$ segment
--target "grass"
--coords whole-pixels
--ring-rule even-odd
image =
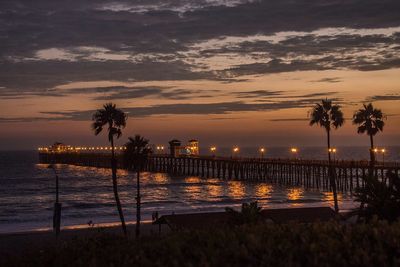
[[[396,266],[400,266],[400,222],[390,223],[375,220],[367,224],[345,225],[336,222],[307,224],[291,224],[281,225],[267,224],[247,225],[235,227],[223,227],[211,230],[185,231],[177,232],[159,236],[145,236],[138,240],[132,237],[127,239],[116,236],[101,234],[89,239],[78,239],[60,244],[59,248],[33,249],[23,256],[19,255],[6,259],[4,266],[10,265],[17,266]]]

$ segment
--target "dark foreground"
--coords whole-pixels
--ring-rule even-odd
[[[335,222],[304,224],[293,223],[285,224],[262,223],[257,225],[229,226],[210,229],[180,231],[160,234],[156,233],[145,235],[137,241],[133,236],[126,239],[114,233],[101,232],[90,236],[82,236],[76,239],[67,239],[56,245],[40,247],[33,246],[24,252],[17,253],[0,259],[0,266],[400,266],[400,221],[392,224],[376,221],[366,224],[351,225]]]

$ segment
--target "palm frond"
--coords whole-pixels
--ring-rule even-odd
[[[358,129],[358,133],[362,134],[366,132],[368,135],[372,136],[376,135],[379,131],[383,131],[384,123],[382,119],[383,119],[383,114],[381,110],[379,109],[375,109],[372,104],[373,103],[369,103],[367,104],[363,104],[363,109],[359,109],[353,116],[353,124],[355,124],[359,125]]]
[[[126,126],[126,117],[125,113],[121,110],[116,108],[116,105],[111,103],[107,103],[103,105],[103,109],[100,109],[95,112],[92,117],[93,122],[92,124],[92,128],[94,131],[95,135],[98,135],[102,130],[105,125],[108,124],[108,138],[110,142],[115,135],[118,139],[122,134],[122,130],[120,130]]]

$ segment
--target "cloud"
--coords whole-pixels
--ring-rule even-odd
[[[276,122],[289,122],[304,121],[309,121],[309,119],[307,118],[285,118],[281,119],[271,119],[267,121]]]
[[[366,101],[371,101],[369,102],[376,101],[400,101],[400,94],[390,94],[386,95],[377,95],[369,97],[366,98]]]
[[[0,2],[0,20],[2,24],[0,31],[0,87],[6,88],[8,98],[15,98],[41,95],[58,96],[53,87],[70,82],[107,80],[119,81],[212,80],[226,83],[244,81],[240,76],[312,70],[350,69],[364,71],[400,68],[399,50],[400,44],[400,2],[396,0],[334,1],[301,0],[263,1],[228,0],[181,0],[115,1],[97,0],[67,1],[56,3],[50,0],[33,1],[27,0],[5,0]],[[136,92],[124,93],[113,97],[135,96]],[[332,78],[314,82],[340,82]]]
[[[309,107],[320,100],[313,98],[303,98],[305,99],[286,100],[264,103],[249,103],[241,101],[222,102],[212,103],[188,103],[166,104],[143,107],[123,108],[124,111],[131,117],[141,118],[141,117],[165,115],[215,115],[230,114],[242,112],[263,111],[274,111],[284,109],[300,108]],[[52,111],[40,112],[47,117],[19,118],[0,118],[0,122],[21,122],[28,121],[47,120],[51,121],[56,120],[86,121],[90,120],[95,110],[84,110],[82,111]]]
[[[279,91],[261,90],[256,90],[252,91],[244,91],[233,93],[234,96],[235,94],[237,98],[266,98],[280,96],[284,94],[284,91]]]
[[[213,97],[213,94],[207,95],[206,93],[218,92],[218,90],[202,90],[182,89],[170,87],[119,87],[118,90],[113,90],[111,94],[97,97],[93,98],[96,100],[108,100],[127,99],[149,97],[160,98],[174,100],[178,100],[189,99],[197,97],[206,98]]]
[[[313,80],[309,82],[318,83],[337,83],[342,82],[342,79],[338,77],[326,77],[328,78],[324,78],[317,80]]]

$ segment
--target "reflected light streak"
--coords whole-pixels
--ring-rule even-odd
[[[219,185],[211,184],[207,184],[209,185],[206,185],[208,196],[215,197],[221,197],[222,195],[222,187]]]
[[[200,183],[201,181],[201,179],[200,178],[195,176],[190,176],[192,177],[186,177],[185,179],[185,183]]]
[[[272,185],[264,184],[257,184],[255,188],[255,196],[261,198],[269,197],[271,194],[273,190],[273,189]]]
[[[239,181],[232,181],[228,182],[228,195],[233,198],[243,198],[245,195],[245,184]]]
[[[304,190],[300,188],[292,188],[287,190],[287,196],[288,200],[293,201],[300,200],[303,196]]]
[[[329,204],[333,206],[334,196],[333,197],[333,192],[322,192],[323,197],[322,198],[323,201],[329,202]],[[342,194],[337,194],[338,200],[338,202],[342,201]]]

